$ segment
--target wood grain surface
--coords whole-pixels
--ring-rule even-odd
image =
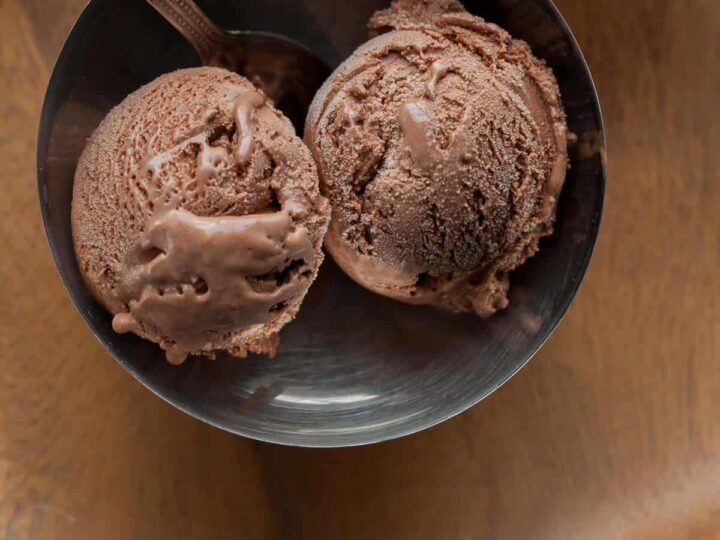
[[[720,104],[720,3],[716,0],[557,0],[576,34],[596,78],[606,120],[610,171],[606,207],[600,238],[587,278],[565,320],[536,358],[501,390],[465,414],[421,434],[385,444],[346,450],[301,450],[256,443],[215,430],[175,410],[146,391],[109,358],[76,313],[55,272],[42,231],[36,198],[34,153],[40,105],[53,61],[84,0],[0,0],[0,151],[3,192],[0,198],[0,297],[0,538],[9,539],[369,539],[566,539],[720,539]]]

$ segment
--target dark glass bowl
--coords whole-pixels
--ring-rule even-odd
[[[132,91],[165,72],[199,64],[191,46],[142,0],[91,0],[79,18],[60,55],[46,95],[38,142],[38,176],[40,203],[50,247],[66,287],[89,326],[118,362],[145,386],[180,409],[215,426],[255,439],[302,446],[350,446],[395,438],[432,426],[474,405],[507,381],[544,343],[568,307],[584,275],[597,236],[603,201],[605,176],[603,127],[597,97],[586,63],[566,23],[549,0],[469,0],[464,3],[470,11],[496,23],[527,42],[553,69],[559,81],[570,128],[581,139],[572,154],[572,166],[560,201],[555,235],[542,241],[540,253],[513,274],[509,308],[487,321],[394,302],[355,286],[328,258],[296,321],[283,330],[281,347],[277,358],[252,357],[243,361],[224,356],[215,361],[192,358],[179,368],[166,364],[159,348],[134,336],[113,333],[110,316],[94,301],[79,275],[71,240],[70,207],[74,168],[85,141],[106,113]],[[262,2],[199,1],[208,14],[226,28],[279,33],[303,43],[334,67],[366,38],[365,22],[374,10],[386,6],[386,0],[345,3],[332,0],[266,0]]]

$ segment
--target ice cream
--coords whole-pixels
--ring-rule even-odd
[[[552,232],[556,203],[567,169],[567,131],[557,83],[550,69],[533,55],[528,45],[511,37],[505,30],[471,15],[455,0],[400,0],[372,17],[369,26],[375,37],[360,47],[335,71],[315,97],[306,120],[305,139],[318,164],[322,191],[331,201],[332,220],[325,244],[337,263],[358,283],[382,295],[406,302],[431,305],[488,316],[508,305],[509,273],[537,251],[539,238]]]
[[[189,353],[209,355],[221,348],[241,357],[250,352],[274,354],[278,332],[295,314],[323,259],[321,246],[329,218],[329,206],[319,192],[317,171],[313,159],[287,119],[243,77],[218,68],[196,68],[164,75],[135,92],[110,112],[88,142],[76,170],[72,206],[72,230],[79,267],[92,293],[113,315],[113,328],[118,332],[132,332],[160,344],[170,362],[181,363]]]

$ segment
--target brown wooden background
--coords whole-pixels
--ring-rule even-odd
[[[251,442],[217,431],[176,411],[147,392],[107,356],[77,315],[55,272],[41,228],[35,188],[34,157],[39,107],[54,59],[84,0],[0,0],[0,156],[3,174],[0,201],[0,443],[0,539],[127,539],[294,539],[355,538],[428,539],[518,538],[541,539],[675,538],[720,539],[720,95],[720,3],[716,0],[557,0],[586,53],[598,85],[607,124],[610,180],[601,237],[588,276],[571,310],[547,345],[518,376],[478,407],[440,426],[403,440],[357,449],[324,451],[292,449]]]

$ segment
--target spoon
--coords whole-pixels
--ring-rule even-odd
[[[192,0],[146,0],[149,4],[183,35],[199,55],[202,65],[222,67],[241,74],[262,90],[293,123],[299,133],[302,131],[307,110],[317,90],[330,73],[329,67],[316,55],[302,45],[286,37],[272,33],[253,31],[225,31],[210,20]]]

